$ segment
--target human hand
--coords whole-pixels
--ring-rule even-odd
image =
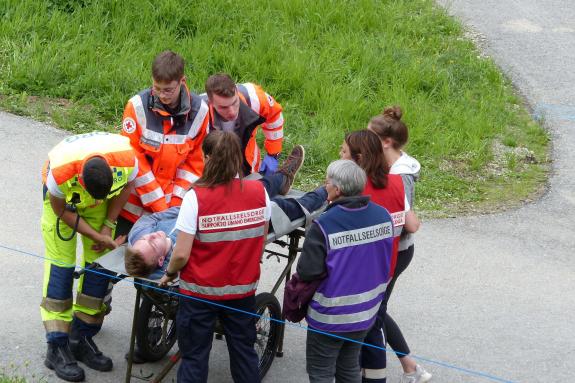
[[[160,280],[159,282],[159,286],[161,287],[165,287],[176,278],[176,275],[170,277],[165,274],[164,274]]]
[[[100,230],[100,234],[103,234],[101,235],[112,237],[112,228],[109,227],[103,224]]]
[[[272,156],[268,154],[266,154],[260,166],[259,172],[263,174],[264,175],[270,175],[276,172],[278,167],[278,160],[276,156]]]
[[[99,237],[92,246],[91,249],[97,252],[100,252],[106,249],[110,249],[110,250],[114,249],[119,246],[118,245],[110,235],[102,235],[101,233]]]
[[[121,235],[117,237],[114,240],[118,246],[121,245],[126,242],[127,235]]]

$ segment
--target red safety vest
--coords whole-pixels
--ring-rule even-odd
[[[392,217],[394,230],[393,255],[391,265],[391,277],[393,277],[397,260],[398,249],[401,232],[405,222],[405,193],[403,181],[401,175],[388,174],[388,182],[385,188],[381,189],[376,189],[369,178],[362,195],[371,195],[371,201],[387,209]]]
[[[237,299],[254,295],[260,277],[260,262],[264,241],[265,218],[264,214],[266,203],[264,188],[262,182],[235,179],[229,184],[212,188],[194,187],[198,203],[198,213],[197,228],[189,260],[182,270],[180,277],[180,291],[184,294],[212,300],[222,300]]]

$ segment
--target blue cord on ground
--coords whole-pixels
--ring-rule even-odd
[[[165,293],[210,304],[219,307],[260,318],[280,323],[286,325],[336,338],[389,352],[401,355],[405,355],[403,353],[394,351],[386,348],[362,342],[311,328],[297,323],[293,323],[269,317],[220,304],[215,302],[179,293],[136,281],[116,276],[111,276],[108,274],[89,268],[82,268],[74,264],[72,265],[25,251],[0,244],[0,248],[41,259],[50,261],[61,265],[65,267],[71,267],[115,279],[150,289],[154,289],[159,291]],[[419,356],[411,354],[409,356],[417,360],[462,372],[467,374],[485,378],[492,381],[507,383],[515,383],[515,382],[486,373],[465,368]]]

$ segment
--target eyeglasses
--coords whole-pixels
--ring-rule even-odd
[[[163,94],[168,96],[173,94],[177,90],[179,90],[179,85],[175,87],[165,88],[159,88],[155,86],[153,88],[154,93],[158,94],[159,95]]]

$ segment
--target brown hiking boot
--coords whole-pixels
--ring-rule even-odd
[[[294,181],[295,176],[303,164],[305,156],[305,152],[304,147],[300,145],[295,145],[289,155],[280,168],[278,168],[278,172],[286,176],[279,192],[282,195],[286,195],[289,191]]]

